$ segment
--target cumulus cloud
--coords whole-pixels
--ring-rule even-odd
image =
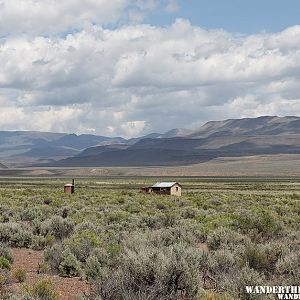
[[[98,0],[66,0],[62,1],[58,0],[2,0],[0,3],[0,32],[4,35],[16,33],[39,33],[43,34],[56,33],[66,30],[75,29],[86,25],[90,23],[112,23],[120,19],[122,11],[129,2],[126,0],[116,0],[112,1]]]
[[[104,0],[14,0],[0,0],[0,35],[5,36],[15,34],[37,34],[44,35],[59,34],[88,27],[92,24],[102,25],[107,24],[113,25],[128,22],[141,22],[147,13],[153,11],[163,9],[168,12],[173,13],[177,8],[176,0],[114,0],[110,1]]]
[[[294,26],[278,33],[262,33],[248,36],[234,34],[221,30],[205,30],[191,24],[185,20],[179,19],[169,27],[158,27],[142,24],[128,25],[110,29],[96,25],[90,25],[77,31],[61,36],[56,35],[44,36],[37,34],[16,34],[4,37],[0,41],[0,129],[20,129],[86,132],[113,135],[134,136],[153,131],[160,132],[177,127],[190,127],[197,126],[207,120],[272,114],[283,115],[300,115],[300,95],[299,91],[300,77],[300,26]],[[162,3],[161,1],[138,1],[129,9],[152,10]],[[117,17],[118,8],[128,4],[123,1],[114,1]],[[91,1],[90,5],[100,5],[101,1]],[[174,2],[164,1],[164,7]]]

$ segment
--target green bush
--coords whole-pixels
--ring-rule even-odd
[[[50,219],[51,220],[44,221],[41,225],[41,233],[45,236],[48,234],[52,235],[57,239],[62,240],[67,237],[73,232],[74,226],[73,222],[67,219],[65,219],[59,216],[55,216]]]
[[[0,242],[5,243],[6,243],[11,246],[16,247],[28,247],[30,244],[33,236],[32,231],[30,228],[21,224],[12,222],[7,222],[9,223],[4,223],[0,224]]]
[[[26,270],[21,268],[16,270],[15,270],[12,275],[14,279],[16,279],[19,283],[20,281],[20,283],[25,281],[26,279]]]
[[[297,252],[289,253],[278,261],[276,265],[276,268],[277,274],[283,275],[286,279],[285,280],[285,284],[290,285],[297,285],[300,281],[300,256],[299,251]]]
[[[9,248],[10,247],[8,247],[5,245],[0,243],[0,256],[5,257],[12,265],[13,261],[13,257],[11,252]]]
[[[54,242],[54,236],[48,234],[45,236],[39,235],[33,236],[31,246],[32,249],[37,250],[42,250],[46,248],[47,246],[51,246]]]
[[[235,216],[235,224],[236,228],[240,230],[246,234],[249,233],[253,233],[253,237],[257,234],[261,234],[265,237],[276,235],[282,230],[283,224],[277,216],[273,212],[265,210],[261,210],[256,212],[245,210]]]
[[[64,243],[71,251],[76,257],[78,259],[82,262],[85,262],[86,260],[89,256],[92,250],[100,245],[100,242],[96,233],[92,231],[88,230],[83,230],[73,235],[67,240]]]
[[[37,218],[40,217],[41,213],[41,211],[39,209],[30,207],[31,208],[26,208],[20,212],[20,217],[22,221],[32,221]]]
[[[45,250],[44,255],[45,260],[49,265],[52,271],[53,270],[58,271],[60,265],[63,259],[62,255],[63,251],[64,250],[62,245],[60,244],[54,244],[54,245],[50,247]]]
[[[85,270],[87,279],[92,280],[99,279],[101,276],[102,272],[102,268],[101,264],[98,259],[97,256],[92,255],[87,259],[86,263],[86,267]]]
[[[81,265],[80,263],[72,252],[68,248],[62,252],[62,260],[59,266],[59,275],[65,277],[76,277],[81,275],[82,274]]]
[[[51,280],[46,278],[39,281],[37,283],[32,286],[25,286],[25,291],[28,296],[33,298],[35,300],[58,300],[59,298],[59,294],[54,289],[54,288],[53,284]]]
[[[237,299],[244,300],[256,300],[262,299],[260,294],[248,294],[246,291],[245,287],[248,286],[260,286],[265,284],[265,277],[256,271],[250,268],[246,267],[242,269],[241,269],[235,278],[232,278],[232,281],[231,288],[235,294],[237,298]]]
[[[8,270],[9,272],[11,269],[11,265],[8,259],[2,256],[0,256],[0,269],[4,270]]]
[[[186,245],[178,245],[158,248],[140,245],[138,252],[127,248],[123,253],[120,259],[118,268],[114,271],[109,269],[104,270],[101,279],[97,284],[97,295],[106,299],[149,299],[153,300],[160,299],[172,300],[184,294],[187,299],[196,299],[199,291],[199,282],[200,278],[198,258],[198,254],[196,250],[191,248],[187,248]]]
[[[250,243],[250,239],[246,236],[239,233],[228,228],[225,228],[221,227],[209,235],[207,239],[207,242],[209,249],[213,250],[222,249],[228,249],[232,250],[236,248],[238,246],[242,244],[243,245]]]
[[[276,267],[276,264],[278,260],[281,255],[281,250],[274,247],[274,245],[258,245],[250,244],[245,248],[244,257],[244,258],[249,266],[249,267],[259,271],[260,272],[269,273],[273,273]]]

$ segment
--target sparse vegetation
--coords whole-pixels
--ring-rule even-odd
[[[138,187],[149,184],[148,179],[107,179],[97,186],[98,179],[77,180],[77,192],[69,197],[61,192],[62,181],[38,180],[23,180],[17,189],[10,188],[11,181],[2,179],[0,185],[0,283],[2,294],[11,295],[9,289],[11,278],[26,283],[26,270],[15,270],[10,274],[13,261],[9,247],[25,247],[37,250],[44,250],[44,260],[36,272],[57,274],[64,277],[79,277],[90,282],[93,287],[90,294],[81,298],[87,300],[183,300],[210,300],[257,299],[245,293],[245,284],[282,285],[298,285],[300,278],[300,260],[299,256],[300,238],[299,223],[300,219],[299,184],[298,179],[272,180],[238,179],[234,180],[182,179],[184,196],[177,198],[172,196],[146,195],[139,193]],[[56,300],[58,296],[50,282],[44,281],[25,290],[24,299],[45,300]]]
[[[24,300],[29,298],[31,300],[58,300],[59,298],[59,294],[55,289],[52,282],[48,278],[41,280],[32,286],[25,286],[24,290],[27,295],[28,298],[25,298]]]
[[[13,274],[13,278],[17,280],[17,281],[21,283],[25,281],[26,279],[26,270],[24,269],[18,269],[14,271]]]

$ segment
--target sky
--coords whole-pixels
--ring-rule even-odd
[[[300,115],[300,1],[292,0],[279,1],[209,0],[109,0],[0,0],[0,130],[29,130],[82,133],[129,137],[139,136],[152,132],[164,132],[173,128],[196,128],[207,121],[266,115]]]

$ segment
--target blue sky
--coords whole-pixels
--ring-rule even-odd
[[[145,21],[154,24],[164,26],[173,23],[175,18],[184,18],[190,20],[192,24],[208,29],[223,29],[232,32],[239,32],[249,34],[260,32],[262,31],[273,32],[281,31],[287,27],[300,23],[300,0],[210,0],[206,1],[200,0],[177,0],[179,11],[170,15],[162,11],[156,11],[148,16]]]
[[[173,128],[195,128],[210,120],[218,120],[266,115],[300,115],[300,0],[254,0],[250,1],[234,0],[109,0],[0,0],[0,64],[0,130],[34,130],[101,134],[99,135],[132,137],[154,132],[163,132]]]

